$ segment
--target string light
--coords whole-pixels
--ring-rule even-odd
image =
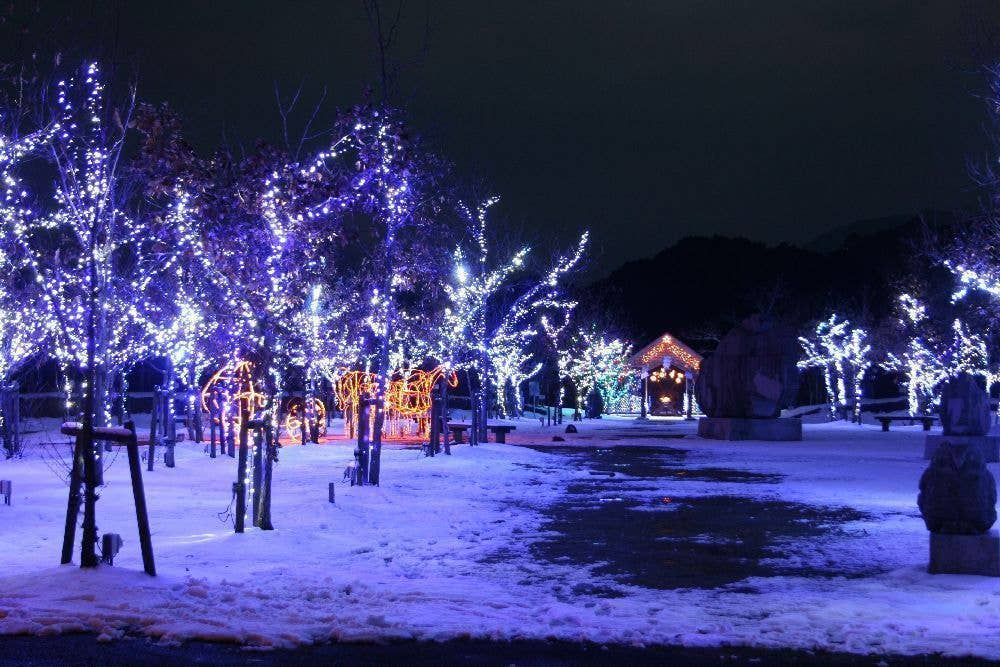
[[[637,353],[638,360],[632,359],[633,366],[649,366],[660,361],[664,356],[669,356],[683,368],[693,370],[696,374],[700,369],[703,358],[685,345],[668,334],[666,334]]]
[[[326,410],[325,404],[318,398],[310,397],[309,410],[305,409],[305,400],[295,397],[289,401],[286,410],[285,427],[287,434],[294,439],[301,431],[304,421],[308,420],[307,431],[317,430],[321,435],[325,432]]]
[[[636,394],[637,376],[629,362],[632,355],[631,346],[617,338],[609,340],[606,335],[592,328],[579,331],[573,338],[570,347],[564,354],[564,361],[568,375],[576,390],[578,408],[583,408],[582,403],[594,387],[600,393],[607,410],[623,411],[632,407],[626,404],[630,397]]]
[[[408,425],[416,423],[416,433],[425,433],[432,405],[432,391],[442,377],[447,377],[448,386],[457,387],[459,378],[454,371],[449,372],[443,364],[429,371],[414,369],[402,369],[394,373],[396,379],[391,380],[389,387],[385,393],[386,413],[384,424],[384,434],[388,436],[404,436],[409,434]],[[349,436],[356,432],[358,421],[358,412],[363,398],[374,398],[378,393],[378,374],[368,371],[343,371],[334,386],[339,408],[345,413],[345,431]]]
[[[577,303],[563,298],[559,284],[562,278],[581,261],[589,240],[589,233],[583,233],[573,250],[558,257],[552,266],[507,304],[501,303],[501,295],[508,287],[509,278],[524,267],[531,248],[522,246],[503,264],[490,269],[487,213],[500,199],[492,196],[480,204],[473,213],[465,203],[459,203],[459,212],[466,221],[475,243],[473,250],[456,249],[453,256],[453,282],[443,287],[449,302],[440,331],[438,356],[450,367],[475,369],[483,379],[490,379],[500,415],[519,414],[523,407],[523,398],[518,388],[540,372],[542,366],[528,350],[529,345],[539,333],[540,318],[548,313],[562,313],[566,318]],[[514,403],[509,400],[508,389],[513,390]]]
[[[825,387],[829,401],[830,419],[837,419],[837,411],[848,406],[847,383],[851,383],[851,396],[853,400],[855,420],[860,421],[862,402],[863,379],[871,365],[870,355],[872,348],[866,341],[868,334],[864,329],[851,328],[849,320],[841,319],[835,312],[826,320],[819,322],[815,328],[814,339],[798,338],[806,356],[797,363],[799,369],[819,368],[823,371]]]
[[[928,318],[926,308],[922,302],[907,293],[898,298],[903,315],[900,321],[910,334],[905,348],[899,356],[890,352],[882,366],[887,370],[903,374],[906,379],[907,397],[910,414],[927,413],[938,400],[937,389],[942,381],[965,371],[985,378],[989,386],[997,379],[989,370],[986,343],[982,337],[968,333],[960,320],[954,320],[952,326],[952,340],[946,347],[933,340],[927,340],[922,334],[923,324]]]

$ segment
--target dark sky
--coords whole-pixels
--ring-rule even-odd
[[[648,2],[426,2],[413,0],[405,4],[396,61],[405,62],[395,100],[410,107],[415,128],[457,164],[461,174],[484,177],[503,198],[498,215],[540,242],[570,242],[570,233],[590,227],[594,240],[593,272],[601,274],[626,260],[650,255],[681,237],[694,234],[741,235],[770,242],[804,242],[831,228],[860,219],[971,204],[966,160],[983,152],[983,76],[975,71],[979,27],[1000,26],[1000,2],[862,0],[729,2],[656,0]],[[375,83],[374,44],[361,0],[330,2],[174,1],[121,3],[120,53],[139,53],[141,97],[168,101],[186,117],[190,135],[206,149],[219,141],[225,126],[231,138],[277,137],[273,83],[290,92],[302,81],[304,99],[312,102],[326,86],[330,108],[359,102],[366,84]],[[427,25],[430,29],[425,56],[420,57]]]

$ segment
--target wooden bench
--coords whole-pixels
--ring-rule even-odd
[[[924,416],[877,416],[876,418],[881,424],[883,432],[888,432],[891,421],[918,421],[922,423],[923,431],[929,431],[934,422],[939,417],[930,415]]]
[[[516,430],[515,426],[492,424],[494,425],[487,425],[486,429],[494,434],[496,443],[504,444],[506,440],[506,434],[511,431]],[[460,444],[464,443],[464,433],[471,429],[471,424],[455,423],[448,423],[447,428],[453,435],[455,443]]]
[[[450,423],[446,426],[452,434],[455,443],[460,444],[464,443],[464,432],[471,429],[471,424]]]
[[[495,442],[500,443],[505,443],[506,434],[513,430],[516,430],[516,427],[503,425],[488,425],[487,429],[495,434]]]

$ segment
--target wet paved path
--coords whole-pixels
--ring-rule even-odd
[[[585,566],[599,564],[591,573],[610,576],[621,583],[657,589],[692,588],[714,588],[754,577],[777,575],[821,576],[844,576],[842,567],[781,566],[782,551],[797,540],[809,540],[837,532],[841,524],[866,518],[865,514],[848,507],[825,507],[761,498],[754,487],[779,483],[782,476],[715,467],[687,466],[688,452],[677,447],[621,446],[604,448],[556,447],[532,447],[565,460],[559,464],[574,466],[584,474],[583,479],[569,484],[561,501],[542,510],[547,519],[541,530],[553,534],[532,546],[533,554],[542,560]],[[611,587],[579,591],[611,596],[621,595]],[[713,483],[724,484],[727,494],[704,493]],[[701,482],[696,493],[684,489],[687,482]],[[849,574],[858,577],[869,572],[857,571]]]

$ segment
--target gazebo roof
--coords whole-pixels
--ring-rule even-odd
[[[700,369],[703,358],[684,343],[667,332],[660,336],[633,355],[629,362],[633,368],[642,369],[645,365],[654,368],[661,365],[663,356],[672,356],[674,366],[686,371],[689,370],[697,373]]]

